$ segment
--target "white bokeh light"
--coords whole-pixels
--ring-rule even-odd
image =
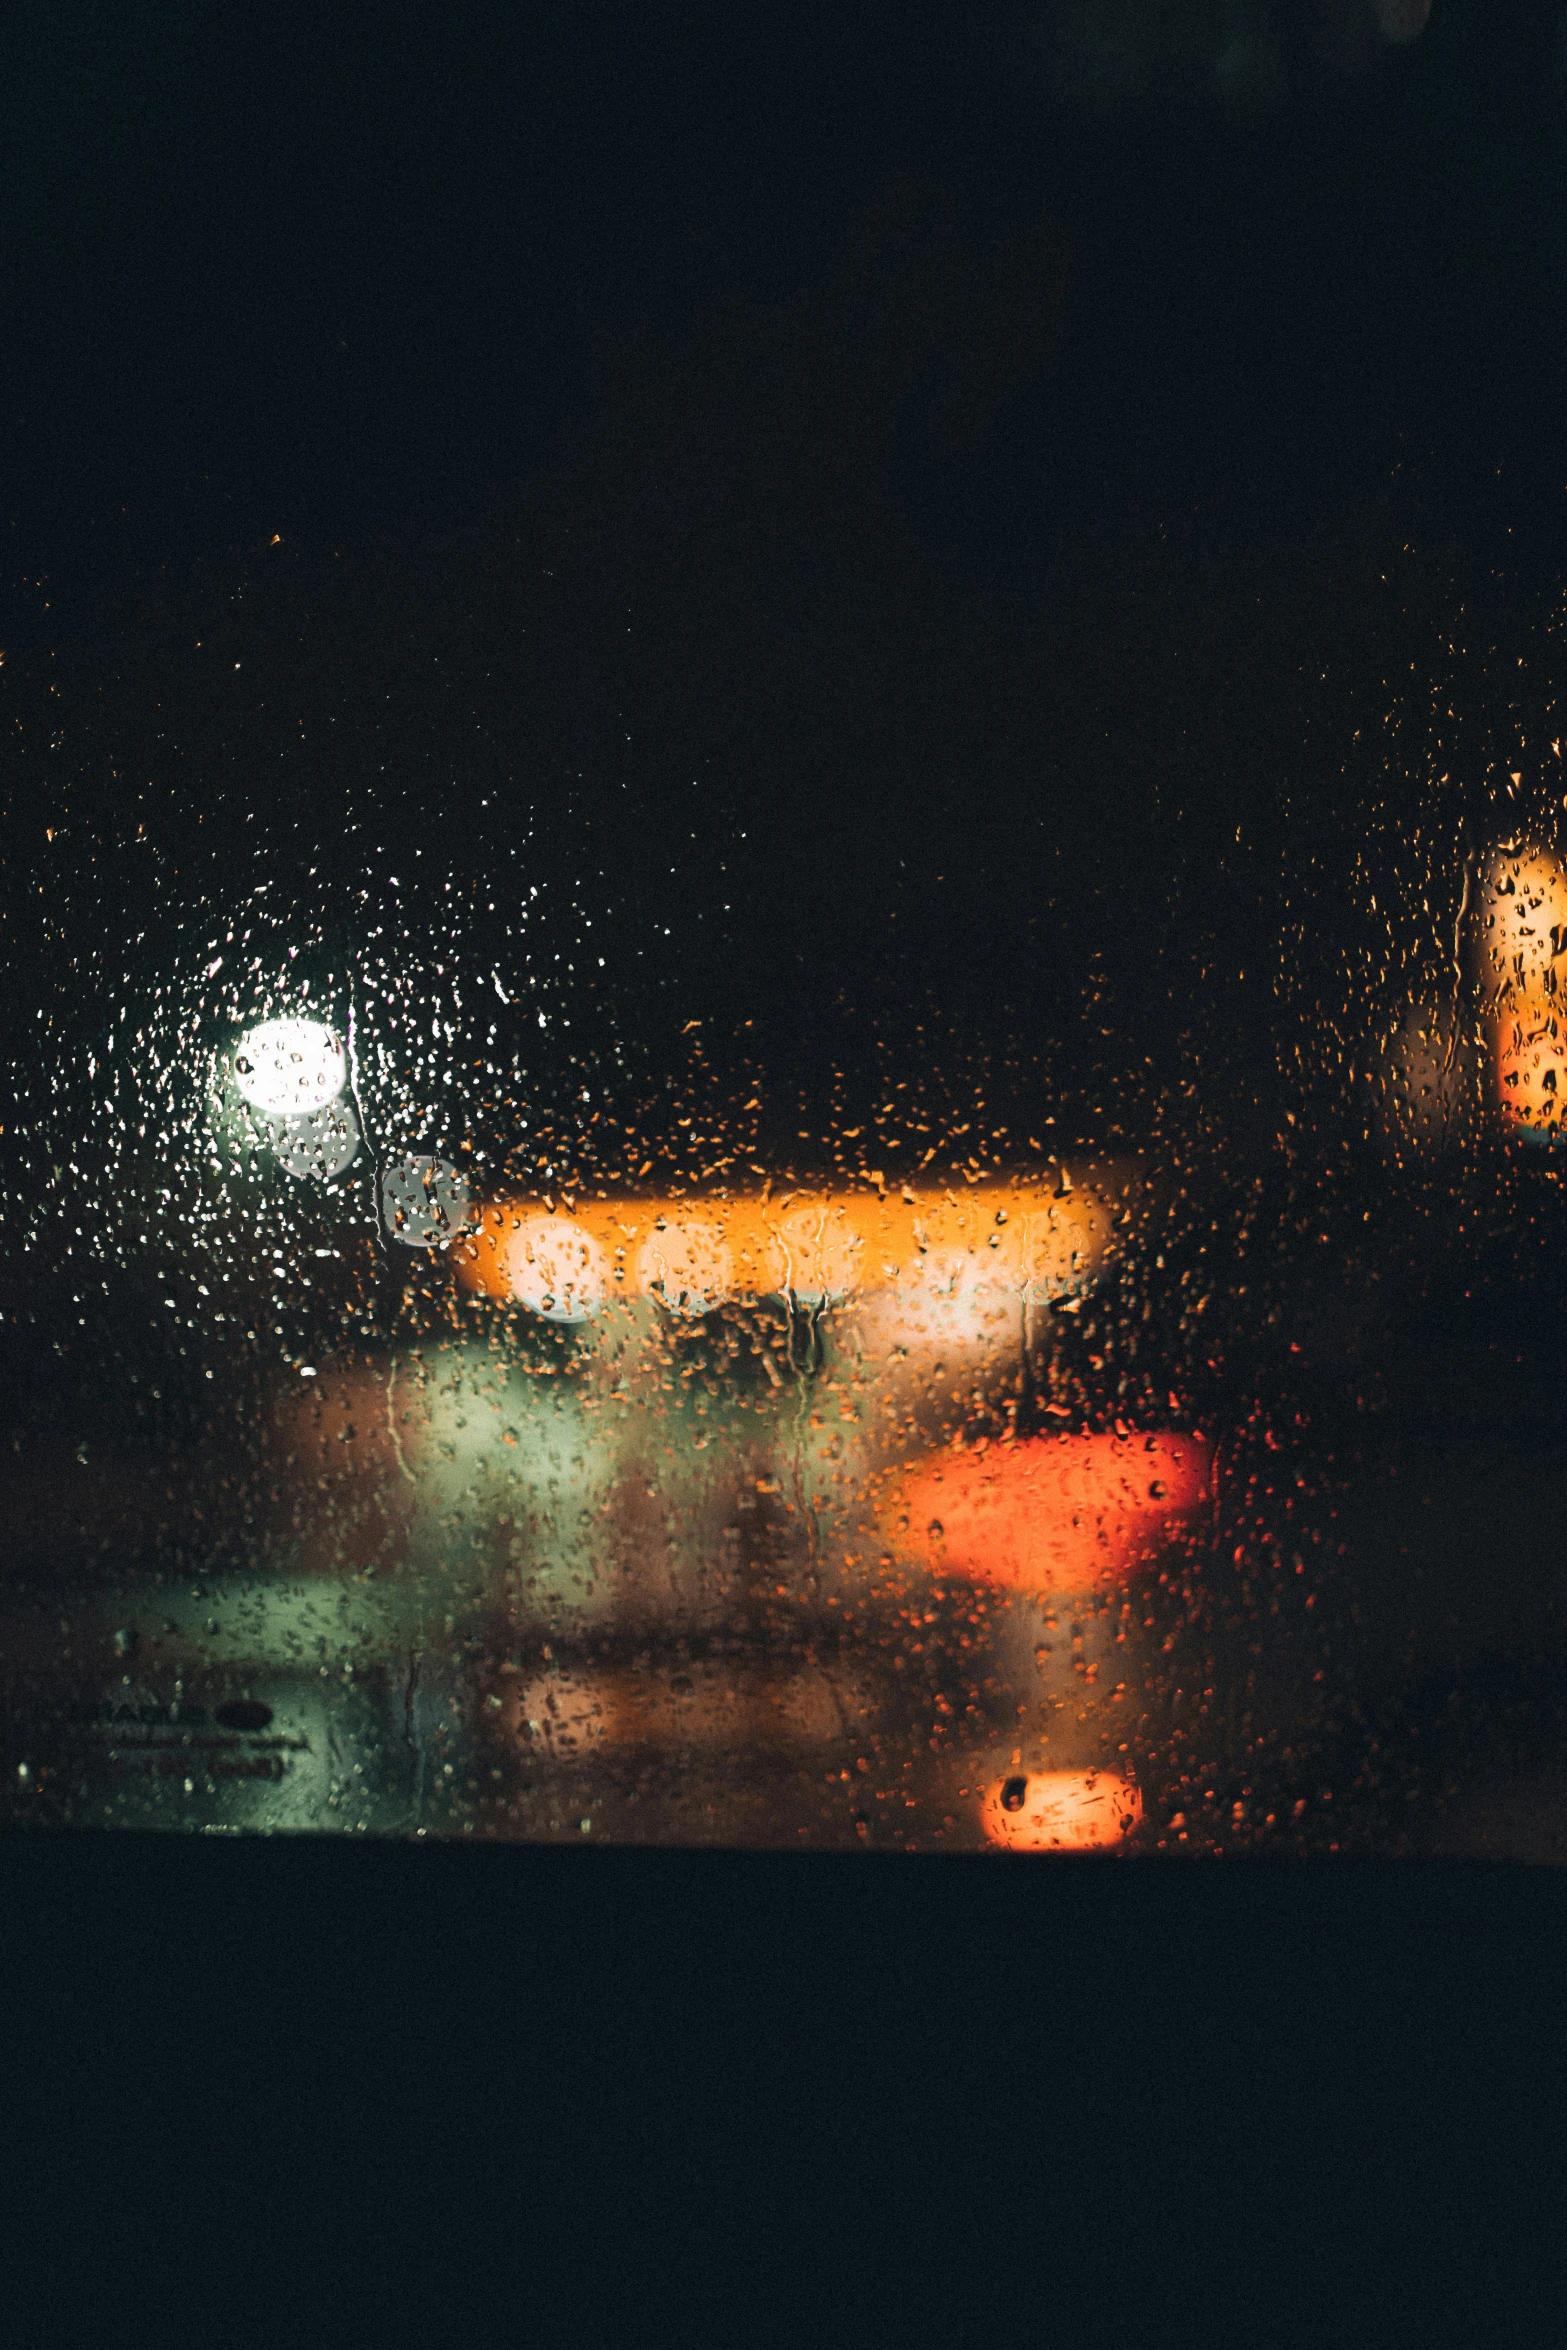
[[[382,1184],[383,1211],[387,1230],[396,1241],[407,1247],[436,1247],[451,1239],[465,1224],[471,1212],[471,1195],[466,1181],[456,1166],[438,1159],[410,1155],[399,1160],[387,1169]]]
[[[347,1061],[342,1041],[327,1024],[293,1017],[261,1023],[245,1032],[234,1051],[233,1064],[236,1086],[246,1101],[270,1117],[300,1119],[326,1109],[342,1095],[347,1082]]]
[[[506,1247],[504,1261],[513,1297],[531,1312],[561,1324],[581,1324],[602,1308],[609,1289],[609,1263],[602,1246],[569,1217],[540,1213],[523,1216]]]
[[[660,1220],[639,1248],[634,1266],[640,1287],[672,1312],[694,1318],[713,1310],[730,1295],[734,1281],[733,1255],[718,1225],[700,1216],[673,1221]]]
[[[330,1105],[307,1116],[267,1120],[273,1152],[284,1171],[294,1177],[330,1181],[354,1163],[359,1151],[360,1133],[350,1107]]]

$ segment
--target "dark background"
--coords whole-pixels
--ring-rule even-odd
[[[379,857],[419,840],[444,872],[493,870],[521,835],[570,928],[591,903],[615,942],[605,986],[656,1064],[692,1018],[753,1027],[746,1048],[820,1097],[873,1030],[903,1068],[1056,1056],[1056,1089],[1198,1066],[1211,1089],[1269,1085],[1288,811],[1397,794],[1356,768],[1356,739],[1465,612],[1477,637],[1531,628],[1558,590],[1565,512],[1567,37],[1559,7],[1357,0],[1063,0],[1057,7],[807,9],[402,9],[281,26],[226,7],[15,9],[5,30],[0,641],[12,706],[12,878],[33,901],[133,832],[176,861],[201,815],[208,864],[183,886],[216,906],[260,868],[347,893]],[[47,854],[31,817],[51,808],[70,822]]]

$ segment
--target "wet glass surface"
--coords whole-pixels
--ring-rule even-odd
[[[1082,8],[1037,50],[1066,159],[994,218],[892,172],[788,264],[617,335],[541,480],[435,502],[408,554],[303,515],[133,610],[55,630],[40,588],[8,680],[0,1713],[5,1817],[25,1825],[1014,1852],[1567,1855],[1567,1558],[1559,1528],[1567,882],[1554,555],[1516,579],[1416,527],[1387,486],[1386,452],[1420,401],[1400,377],[1363,450],[1335,411],[1259,426],[1239,394],[1202,440],[1204,395],[1153,425],[1131,392],[1158,267],[1112,217],[1086,120],[1263,122],[1225,186],[1253,185],[1286,84],[1326,141],[1318,205],[1354,178],[1332,141],[1416,135],[1420,10],[1389,4],[1296,39],[1265,6],[1224,71],[1183,37],[1164,81]],[[1204,202],[1205,315],[1180,351],[1213,356],[1235,259]],[[1133,226],[1197,169],[1158,150]],[[1274,328],[1302,365],[1316,329],[1280,301]],[[1166,471],[1139,489],[1145,430]]]
[[[1276,1019],[1298,1104],[1270,1135],[1149,1084],[1136,1102],[1158,1148],[1096,1157],[967,1122],[926,1115],[918,1080],[895,1080],[837,1152],[860,1172],[764,1171],[755,1092],[668,1119],[626,1116],[615,1046],[562,1052],[540,1101],[539,1014],[516,968],[454,934],[417,975],[361,958],[344,975],[280,948],[276,909],[200,938],[186,970],[76,993],[69,1051],[34,1068],[35,1135],[75,1137],[16,1185],[5,1639],[8,1808],[36,1823],[1023,1850],[1501,1849],[1552,1855],[1559,1746],[1554,1396],[1534,1381],[1554,1320],[1561,1175],[1554,1159],[1559,860],[1535,841],[1475,857],[1456,842],[1378,880],[1413,949],[1370,975],[1351,957],[1335,1041]]]

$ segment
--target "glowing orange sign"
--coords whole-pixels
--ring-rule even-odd
[[[1209,1499],[1211,1448],[1200,1438],[1166,1434],[1143,1436],[1087,1434],[1034,1439],[934,1454],[897,1478],[883,1502],[899,1545],[933,1572],[1008,1589],[1086,1593],[1101,1582],[1124,1580]]]
[[[1123,1843],[1143,1819],[1140,1793],[1128,1781],[1108,1773],[1052,1771],[1010,1775],[986,1789],[980,1802],[980,1825],[989,1844],[1016,1851],[1078,1851],[1113,1848]]]
[[[964,1275],[1043,1301],[1080,1291],[1096,1276],[1109,1240],[1110,1210],[1087,1187],[1065,1193],[1013,1181],[938,1190],[807,1192],[694,1200],[626,1199],[493,1203],[451,1253],[463,1284],[499,1298],[515,1298],[554,1319],[583,1320],[616,1298],[652,1295],[674,1312],[701,1313],[729,1297],[792,1294],[811,1305],[898,1287],[948,1289]]]

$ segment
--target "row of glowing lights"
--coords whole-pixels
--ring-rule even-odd
[[[381,1171],[381,1201],[387,1235],[409,1247],[432,1248],[461,1240],[452,1257],[462,1282],[562,1325],[582,1325],[617,1298],[647,1296],[681,1317],[698,1318],[734,1297],[789,1295],[806,1308],[843,1300],[854,1292],[916,1281],[932,1300],[997,1284],[1038,1302],[1082,1289],[1102,1254],[1106,1218],[1093,1198],[1010,1189],[1005,1199],[981,1183],[955,1211],[940,1193],[899,1188],[893,1197],[799,1195],[726,1202],[723,1224],[675,1202],[569,1201],[570,1214],[512,1201],[478,1212],[461,1171],[446,1161],[407,1155]],[[349,1077],[342,1045],[330,1027],[315,1021],[280,1018],[245,1032],[232,1059],[237,1089],[258,1115],[280,1164],[291,1174],[335,1178],[357,1157],[360,1132],[344,1096]]]
[[[1042,1522],[1079,1519],[1096,1462],[1074,1452],[1072,1458],[1019,1459],[1024,1487],[1007,1491],[992,1467],[965,1481],[944,1474],[941,1501],[958,1546],[989,1567],[991,1580],[1023,1581],[1041,1572],[1029,1535]],[[979,1805],[983,1834],[996,1846],[1020,1850],[1088,1850],[1120,1846],[1142,1821],[1142,1801],[1135,1786],[1112,1772],[1037,1771],[1012,1773],[984,1790]],[[343,1098],[349,1075],[343,1045],[326,1024],[294,1018],[264,1022],[244,1033],[234,1057],[235,1081],[242,1096],[264,1119],[308,1139]],[[568,1325],[586,1320],[609,1295],[612,1271],[605,1248],[573,1218],[538,1212],[514,1218],[497,1255],[511,1294],[527,1309]],[[718,1227],[690,1217],[646,1235],[633,1263],[636,1286],[689,1314],[709,1310],[735,1278],[731,1254]],[[457,1171],[429,1159],[406,1161],[387,1178],[387,1196],[397,1200],[395,1232],[410,1245],[427,1246],[461,1226],[471,1207]],[[1161,1465],[1178,1490],[1158,1489],[1178,1507],[1191,1505],[1205,1464],[1185,1460],[1167,1439]],[[900,1494],[923,1517],[932,1496]],[[1061,1486],[1063,1475],[1072,1490],[1042,1491],[1041,1472]],[[346,1163],[339,1141],[333,1173]],[[418,1213],[420,1190],[430,1204]],[[948,1553],[945,1572],[960,1563]]]

